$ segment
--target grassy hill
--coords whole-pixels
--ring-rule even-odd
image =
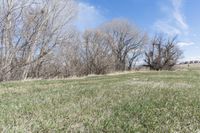
[[[27,81],[25,82],[9,82],[0,84],[0,132],[85,132],[167,132],[200,132],[200,71],[196,70],[192,71],[162,72],[138,72],[125,74],[101,76],[91,76],[80,79],[60,80]]]

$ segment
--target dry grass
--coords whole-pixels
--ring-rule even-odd
[[[200,100],[200,74],[198,70],[192,70],[188,71],[164,72],[131,72],[111,74],[104,76],[98,76],[94,75],[82,78],[66,80],[35,80],[20,82],[9,82],[0,84],[0,131],[3,132],[198,132],[200,129],[200,104],[199,106]]]

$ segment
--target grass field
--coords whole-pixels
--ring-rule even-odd
[[[189,71],[161,72],[138,72],[125,74],[101,76],[91,76],[80,79],[60,80],[50,80],[18,82],[9,82],[0,84],[0,132],[121,132],[189,132],[200,132],[200,71],[196,70]]]

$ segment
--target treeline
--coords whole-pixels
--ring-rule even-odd
[[[146,33],[140,30],[138,27],[126,20],[117,19],[103,24],[95,29],[89,29],[82,33],[72,26],[73,19],[76,15],[77,11],[77,3],[72,0],[39,0],[35,1],[31,0],[21,1],[15,0],[9,1],[5,0],[1,0],[0,7],[0,81],[15,80],[19,80],[29,78],[50,78],[59,77],[80,76],[92,74],[103,74],[116,71],[121,71],[130,70],[134,68],[137,61],[144,61],[144,66],[148,67],[152,70],[171,70],[181,56],[183,54],[176,45],[176,38],[170,38],[160,35],[155,36],[153,39],[149,39]],[[141,58],[145,55],[144,59]]]

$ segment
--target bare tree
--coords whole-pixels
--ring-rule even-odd
[[[172,39],[165,39],[163,35],[159,35],[159,36],[156,35],[150,45],[151,45],[149,50],[145,53],[145,60],[144,60],[146,64],[145,66],[150,68],[152,70],[171,70],[173,67],[178,61],[182,56],[182,52],[177,46],[177,40],[176,42],[177,37],[173,37]]]
[[[110,45],[108,45],[109,38],[108,38],[107,34],[106,34],[101,31],[97,29],[98,30],[87,30],[84,34],[84,48],[86,68],[86,74],[93,74],[91,73],[100,74],[104,74],[107,72],[112,61],[112,53]]]
[[[66,39],[67,25],[75,15],[75,5],[73,0],[36,0],[24,0],[20,1],[16,0],[1,0],[0,3],[0,53],[1,57],[0,68],[1,80],[8,80],[17,77],[22,79],[26,79],[29,75],[32,65],[37,66],[37,70],[39,70],[44,58],[55,46],[60,44]]]
[[[75,76],[79,76],[83,74],[83,72],[82,70],[84,66],[83,57],[82,51],[83,51],[81,39],[81,36],[79,32],[75,29],[71,29],[69,33],[68,34],[68,39],[65,40],[63,44],[56,48],[55,57],[56,62],[57,60],[57,65],[60,66],[62,75],[60,76],[64,77]]]
[[[126,68],[126,64],[128,64],[126,61],[127,58],[129,58],[129,70],[132,65],[133,60],[139,55],[135,53],[137,53],[144,45],[146,40],[146,34],[145,34],[138,29],[137,27],[126,20],[122,20],[118,19],[119,20],[114,20],[105,24],[104,23],[103,30],[106,32],[109,37],[109,43],[112,49],[113,54],[115,58],[115,70],[118,71],[124,71]],[[131,52],[132,54],[132,55],[130,54]],[[133,57],[128,57],[131,56]]]
[[[134,67],[135,67],[135,66],[137,62],[141,57],[141,56],[143,53],[143,47],[139,48],[141,49],[137,48],[139,49],[135,49],[131,51],[130,51],[127,57],[127,60],[128,64],[127,69],[130,70]]]

